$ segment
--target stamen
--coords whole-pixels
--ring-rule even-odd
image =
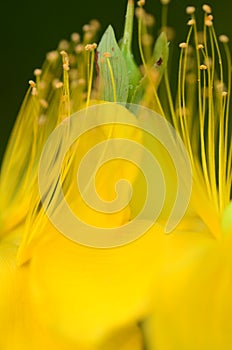
[[[29,80],[29,84],[32,90],[31,91],[32,96],[36,96],[37,95],[37,91],[36,84],[33,80]]]
[[[95,52],[94,52],[97,47],[97,44],[95,43],[91,44],[89,44],[85,46],[85,50],[88,51],[88,88],[86,105],[88,108],[89,104],[92,87],[93,75],[94,64]]]
[[[114,102],[117,102],[116,84],[115,83],[114,75],[112,67],[110,61],[111,54],[109,52],[105,52],[103,55],[106,59],[110,75],[111,79],[112,86],[113,88]]]
[[[61,120],[62,121],[66,118],[70,116],[70,101],[69,82],[69,76],[68,72],[70,68],[69,67],[69,59],[68,55],[66,51],[62,50],[60,53],[62,57],[63,65],[63,93],[61,102],[60,115],[59,117]]]

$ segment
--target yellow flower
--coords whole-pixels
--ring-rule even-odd
[[[94,19],[84,27],[83,37],[74,32],[69,42],[61,42],[57,50],[48,53],[42,69],[35,69],[36,81],[30,80],[30,85],[14,128],[1,169],[0,190],[0,329],[1,333],[0,348],[5,350],[68,349],[92,350],[97,349],[143,349],[145,343],[150,349],[230,349],[232,342],[230,293],[232,285],[230,252],[232,227],[231,202],[232,158],[231,131],[229,108],[231,88],[231,60],[226,36],[216,37],[210,5],[203,5],[204,21],[201,38],[198,30],[194,7],[187,8],[189,30],[186,41],[180,44],[180,53],[177,95],[173,98],[167,69],[169,46],[167,39],[170,32],[166,22],[168,1],[163,1],[162,32],[153,46],[152,28],[155,19],[144,10],[144,1],[139,1],[136,11],[138,22],[138,43],[143,66],[138,68],[131,52],[134,5],[133,0],[128,0],[124,37],[118,46],[112,27],[108,28],[97,46],[99,23]],[[157,193],[152,200],[151,212],[155,212],[157,217],[151,220],[150,211],[140,218],[139,214],[148,198],[151,183],[157,184]],[[159,164],[163,177],[155,171],[149,179],[137,166],[149,164],[154,157]],[[122,178],[131,184],[134,191],[133,197],[128,186],[114,187]],[[155,141],[150,135],[157,125],[161,128]],[[98,232],[104,239],[98,245],[98,236],[94,242],[92,232]],[[167,222],[174,232],[167,234],[164,228]],[[176,133],[165,123],[166,119],[174,126]],[[220,44],[224,46],[223,56],[227,63],[222,60]],[[166,197],[162,187],[166,183]],[[134,147],[135,143],[139,145],[138,152]],[[179,134],[186,148],[178,139]],[[118,151],[125,152],[119,158]],[[122,140],[134,141],[125,144]],[[84,169],[82,177],[77,175]]]

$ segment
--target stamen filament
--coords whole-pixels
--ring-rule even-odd
[[[113,70],[110,62],[110,54],[106,52],[104,55],[104,56],[106,59],[106,60],[108,67],[111,79],[112,86],[113,90],[114,102],[117,102],[117,97],[116,86],[114,76]]]
[[[148,68],[146,62],[143,51],[142,42],[142,21],[141,17],[139,17],[138,22],[138,42],[139,50],[143,66],[146,74],[151,84],[152,90],[154,94],[155,98],[155,101],[159,110],[159,113],[164,116],[165,115],[156,90],[154,86],[153,81]]]

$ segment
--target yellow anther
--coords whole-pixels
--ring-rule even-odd
[[[36,77],[41,75],[42,74],[42,70],[37,68],[37,69],[34,70],[34,74]]]
[[[75,48],[76,55],[77,54],[79,54],[83,52],[84,48],[85,47],[81,44],[78,44]]]
[[[66,40],[61,40],[58,45],[58,50],[62,50],[60,51],[64,50],[68,50],[69,46],[69,42]]]
[[[52,83],[53,87],[57,89],[64,87],[63,86],[63,82],[59,81],[58,79],[54,79]]]
[[[106,52],[102,55],[106,58],[110,58],[111,56],[112,55],[108,52]]]
[[[208,27],[211,27],[213,24],[214,23],[210,20],[206,19],[205,21],[205,25]]]
[[[200,70],[207,70],[207,66],[203,64],[201,65],[200,66]]]
[[[30,84],[31,88],[33,88],[37,85],[36,84],[33,80],[29,80],[29,86]]]
[[[202,7],[203,11],[207,13],[208,14],[210,14],[212,11],[211,7],[207,4],[204,4]]]
[[[185,42],[183,42],[179,44],[179,47],[184,49],[187,48],[187,43]]]
[[[41,106],[45,109],[49,108],[48,107],[48,102],[44,99],[40,99],[40,101],[39,101]]]
[[[190,15],[193,15],[191,14],[195,13],[195,7],[193,6],[187,6],[186,9],[186,13]]]
[[[80,34],[75,32],[71,34],[71,38],[72,42],[76,43],[76,44],[80,42]]]
[[[96,49],[97,48],[97,44],[95,43],[91,44],[87,44],[85,47],[85,50],[88,51],[92,51]]]
[[[136,2],[138,3],[137,4],[139,7],[143,7],[145,4],[145,0],[140,0]]]
[[[187,23],[187,25],[191,26],[195,24],[195,19],[190,19]]]
[[[220,35],[219,37],[219,41],[223,43],[228,43],[229,41],[229,37],[226,35]]]
[[[57,51],[53,50],[55,51],[51,51],[47,53],[46,57],[49,62],[55,62],[57,60],[58,56],[59,56]]]

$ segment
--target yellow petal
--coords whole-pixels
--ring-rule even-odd
[[[162,230],[157,226],[153,232],[149,232],[136,241],[123,247],[108,249],[98,249],[90,248],[76,244],[61,236],[58,232],[54,231],[54,237],[50,243],[42,244],[36,247],[31,261],[30,276],[30,285],[34,306],[40,322],[44,324],[56,334],[61,334],[73,341],[92,344],[99,342],[106,334],[133,322],[137,322],[147,314],[150,304],[151,284],[158,268],[159,254],[155,248],[162,238]],[[52,227],[48,227],[51,233]]]
[[[0,242],[0,319],[0,349],[9,350],[38,350],[42,349],[57,350],[75,350],[79,344],[70,344],[65,338],[65,340],[61,337],[54,337],[44,326],[38,322],[35,311],[30,301],[30,297],[28,287],[28,278],[29,266],[25,265],[19,268],[16,263],[17,246],[8,239],[4,242]],[[85,350],[95,350],[89,347],[81,346],[77,349]],[[14,237],[14,233],[13,233],[11,238]]]
[[[163,262],[163,268],[158,282],[160,287],[159,291],[154,293],[154,312],[147,323],[146,327],[147,336],[151,349],[162,350],[193,350],[197,349],[202,350],[207,350],[230,349],[232,342],[232,327],[231,323],[232,303],[231,295],[232,285],[232,274],[231,243],[228,248],[228,242],[222,242],[202,237],[198,234],[189,234],[186,232],[181,236],[175,233],[170,239],[167,248],[166,261]]]

